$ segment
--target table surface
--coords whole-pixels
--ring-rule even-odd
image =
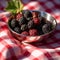
[[[31,43],[32,44],[25,43],[21,44],[18,40],[13,37],[11,33],[10,33],[6,23],[8,20],[8,16],[9,18],[8,12],[2,12],[4,11],[0,10],[0,60],[60,60],[60,0],[32,0],[34,1],[30,0],[22,0],[22,2],[24,5],[24,9],[35,10],[45,11],[49,13],[56,19],[57,23],[56,31],[47,39],[46,40],[44,39],[46,41],[41,42]],[[4,0],[2,0],[0,3],[4,3]],[[24,53],[23,54],[23,55],[20,54]]]

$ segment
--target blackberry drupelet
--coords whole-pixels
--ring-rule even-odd
[[[34,22],[33,20],[32,20],[28,22],[28,28],[30,29],[35,27]]]
[[[45,24],[44,26],[43,24],[42,31],[45,33],[47,33],[51,31],[52,29],[50,24]]]
[[[27,22],[26,18],[22,16],[20,19],[21,20],[18,20],[20,27],[22,24],[26,24]]]
[[[19,27],[15,27],[14,30],[15,32],[20,33],[21,33],[21,29]]]
[[[30,17],[26,19],[29,21],[33,19],[34,18]]]
[[[24,25],[21,25],[21,30],[24,31],[28,29],[28,28],[26,24],[22,24]]]
[[[17,26],[18,25],[18,21],[16,19],[12,19],[11,22],[11,27],[13,28]]]
[[[29,20],[31,19],[27,19],[30,18],[32,17],[32,13],[28,10],[23,10],[22,13],[24,17],[28,20]]]

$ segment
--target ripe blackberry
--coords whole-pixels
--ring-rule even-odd
[[[24,25],[21,25],[21,30],[24,31],[28,29],[28,28],[26,24],[22,24]]]
[[[38,31],[35,29],[30,29],[29,32],[30,37],[31,36],[35,36],[38,35]]]
[[[13,28],[17,26],[18,25],[18,21],[16,19],[12,19],[11,22],[11,27]]]
[[[33,20],[32,20],[28,22],[28,27],[29,29],[34,28],[34,24]]]
[[[27,23],[27,22],[26,18],[22,16],[19,21],[19,25],[21,26],[23,24]]]
[[[15,27],[14,30],[15,32],[20,33],[21,33],[21,29],[19,27]]]
[[[28,10],[23,10],[22,13],[23,15],[26,19],[32,17],[32,13]]]
[[[51,25],[49,24],[45,24],[44,26],[43,24],[42,31],[45,33],[47,33],[51,31],[52,29],[51,30]]]
[[[28,36],[30,34],[26,31],[24,31],[20,34]]]

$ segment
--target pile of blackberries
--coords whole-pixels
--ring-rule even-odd
[[[43,17],[41,17],[40,12],[36,11],[32,11],[32,12],[28,10],[24,10],[22,11],[22,15],[18,20],[15,18],[11,19],[10,24],[11,29],[16,32],[20,34],[26,35],[29,36],[35,36],[44,34],[50,32],[52,29],[52,23],[51,23],[48,21]]]

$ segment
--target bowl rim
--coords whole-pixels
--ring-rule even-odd
[[[11,32],[16,34],[20,36],[29,37],[34,37],[39,36],[43,36],[47,35],[51,33],[56,29],[57,23],[56,19],[50,14],[46,12],[45,13],[50,15],[50,16],[54,18],[56,24],[55,25],[54,30],[53,28],[50,32],[42,34],[42,35],[30,36],[28,34],[28,36],[21,34],[18,33],[11,29],[13,28],[10,28],[9,23],[9,22],[11,19],[11,18],[8,20],[7,25],[9,29]],[[31,10],[31,13],[33,11],[44,12],[44,11],[35,10]]]

